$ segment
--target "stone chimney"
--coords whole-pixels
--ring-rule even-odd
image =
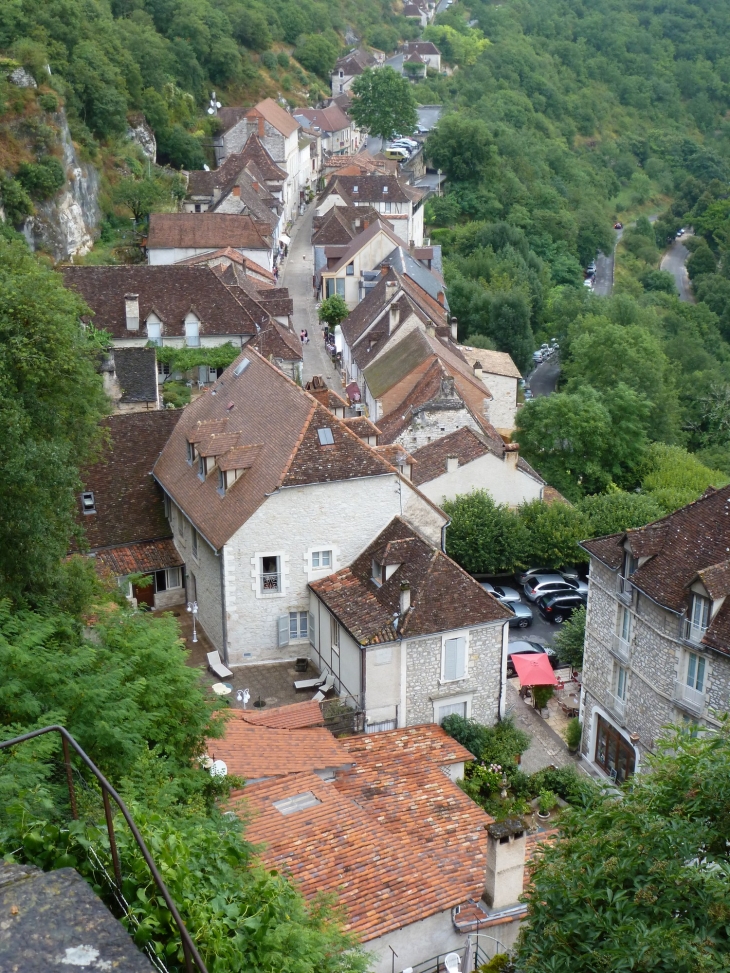
[[[483,378],[483,370],[481,362],[477,361],[473,363],[473,369],[474,377],[480,380],[484,379]]]
[[[459,462],[458,457],[452,456],[448,456],[446,462],[446,472],[451,473],[456,472],[459,466]]]
[[[504,449],[504,461],[506,465],[513,469],[516,469],[519,457],[519,443],[506,443]]]
[[[311,380],[306,383],[305,390],[309,392],[318,402],[326,408],[329,408],[329,390],[323,380],[320,376],[314,376]]]
[[[240,185],[234,185],[232,189],[232,194],[234,197],[238,197],[240,198],[241,193],[241,189]]]
[[[516,818],[487,826],[488,840],[484,899],[492,912],[517,904],[523,890],[523,879],[526,845],[526,830],[524,822],[520,819]]]
[[[443,306],[445,305],[445,295],[443,290],[439,290],[437,294],[437,300],[440,305]]]
[[[452,340],[456,343],[458,339],[458,330],[457,326],[458,322],[456,317],[452,317],[450,322],[451,328],[451,336]]]
[[[428,321],[426,324],[426,333],[431,337],[436,337],[436,329],[432,321]]]
[[[126,328],[131,331],[138,331],[140,326],[140,321],[139,298],[137,294],[125,294],[125,306]]]
[[[400,614],[401,618],[409,610],[411,602],[411,591],[409,581],[403,581],[400,586]]]
[[[387,274],[390,268],[390,265],[384,262],[381,266],[380,270],[380,274],[384,276],[385,275]]]
[[[400,309],[394,302],[389,309],[389,334],[391,334],[398,325],[400,320]]]

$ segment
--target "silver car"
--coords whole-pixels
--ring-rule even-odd
[[[521,598],[519,592],[515,589],[510,587],[494,586],[488,583],[484,582],[480,585],[501,602],[504,603],[511,603],[520,602]]]
[[[534,602],[544,595],[572,594],[580,591],[580,582],[563,578],[559,573],[535,575],[526,581],[523,588],[525,596],[528,600]],[[585,590],[587,594],[587,586],[583,583]]]
[[[505,603],[506,607],[513,613],[509,620],[509,627],[525,628],[531,626],[533,622],[533,613],[529,606],[520,601]]]

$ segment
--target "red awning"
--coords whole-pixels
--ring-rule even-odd
[[[516,653],[512,657],[512,662],[523,687],[547,685],[557,685],[557,680],[553,671],[547,654],[539,653],[520,654]]]

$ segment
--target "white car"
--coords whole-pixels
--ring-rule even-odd
[[[523,589],[525,596],[529,601],[534,602],[544,595],[556,595],[579,594],[587,598],[587,583],[577,580],[569,580],[557,573],[549,574],[538,574],[529,579],[524,585]]]
[[[506,603],[515,603],[521,600],[519,592],[515,589],[510,587],[494,586],[488,583],[481,583],[482,588],[490,593],[501,602]]]

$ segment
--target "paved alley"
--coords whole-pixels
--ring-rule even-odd
[[[328,386],[338,393],[342,391],[341,379],[329,356],[325,353],[321,327],[317,315],[312,285],[313,269],[313,254],[311,244],[311,234],[315,208],[315,203],[311,203],[303,216],[299,216],[292,229],[289,253],[282,266],[279,282],[280,286],[287,287],[293,303],[293,324],[297,336],[303,329],[307,330],[310,340],[303,348],[303,376],[305,383],[315,375],[321,375]]]

